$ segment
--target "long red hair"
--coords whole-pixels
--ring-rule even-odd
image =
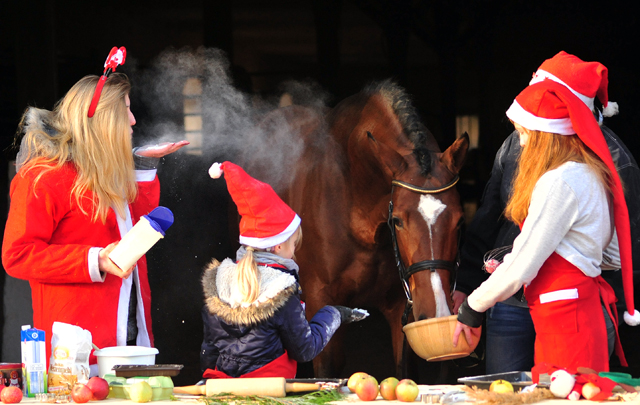
[[[597,176],[607,192],[611,192],[610,184],[611,178],[611,172],[602,160],[575,135],[562,135],[540,131],[527,130],[529,137],[526,145],[522,150],[516,174],[513,181],[512,193],[505,209],[505,216],[520,226],[527,216],[533,190],[537,182],[544,173],[557,168],[567,162],[572,161],[587,164]]]

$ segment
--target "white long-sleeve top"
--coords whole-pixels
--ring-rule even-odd
[[[512,252],[504,257],[503,262],[486,281],[475,290],[467,299],[471,308],[479,312],[484,312],[495,304],[511,296],[534,279],[543,264],[551,254],[555,252],[578,268],[587,276],[594,277],[600,275],[603,252],[612,241],[613,231],[613,218],[607,193],[595,174],[585,163],[567,162],[558,168],[545,173],[537,182],[533,191],[528,214],[520,234],[514,241]],[[617,249],[607,249],[607,258],[612,266],[619,265],[619,261]]]

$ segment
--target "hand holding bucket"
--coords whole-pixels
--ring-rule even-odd
[[[125,271],[135,265],[138,260],[159,240],[164,237],[165,232],[173,223],[174,218],[172,213],[168,208],[160,206],[156,208],[148,214],[141,217],[137,224],[128,231],[118,244],[108,256],[121,270]]]

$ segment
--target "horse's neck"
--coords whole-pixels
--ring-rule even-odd
[[[361,162],[351,162],[351,175],[349,178],[351,201],[352,207],[349,220],[351,230],[353,235],[361,244],[372,247],[376,244],[376,234],[379,227],[386,219],[390,197],[391,185],[389,181],[385,179],[381,171],[369,162],[364,167]]]

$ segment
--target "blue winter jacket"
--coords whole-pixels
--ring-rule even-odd
[[[229,258],[221,263],[215,260],[206,268],[202,280],[205,297],[205,305],[202,312],[204,327],[204,337],[201,349],[201,367],[203,372],[208,368],[217,369],[233,377],[238,377],[259,368],[276,359],[287,351],[289,357],[299,362],[309,362],[322,351],[341,323],[339,311],[331,306],[324,306],[308,323],[300,298],[301,291],[294,272],[283,267],[262,265],[258,267],[261,281],[260,296],[252,305],[242,305],[234,300],[235,287],[234,278],[236,263]]]

